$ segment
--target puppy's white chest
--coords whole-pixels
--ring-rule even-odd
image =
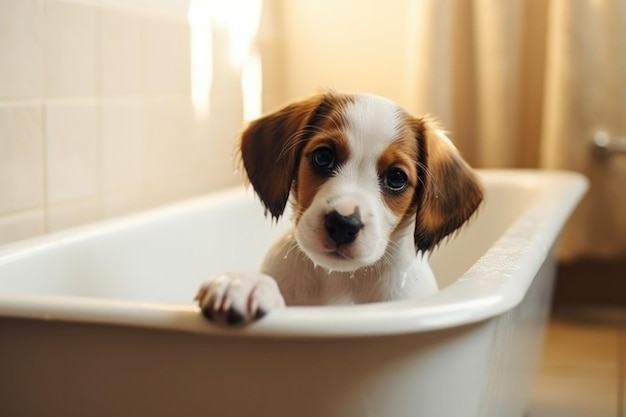
[[[320,266],[316,266],[298,247],[291,230],[278,240],[268,252],[262,267],[262,272],[275,278],[288,305],[350,304],[374,302],[423,297],[435,293],[438,289],[435,278],[426,260],[416,257],[412,253],[400,258],[396,262],[364,268],[351,272],[330,271]]]

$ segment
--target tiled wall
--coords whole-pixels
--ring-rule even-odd
[[[0,0],[0,244],[180,199],[239,182],[230,157],[235,137],[242,124],[242,109],[237,72],[224,67],[214,73],[214,86],[209,113],[199,118],[191,102],[191,59],[190,32],[186,16],[187,0],[159,0],[170,7],[156,10],[150,6],[130,8],[116,5],[116,1]],[[214,45],[214,53],[219,53],[219,45]]]

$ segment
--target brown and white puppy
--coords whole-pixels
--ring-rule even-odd
[[[448,138],[428,121],[410,115],[392,101],[376,96],[361,94],[349,95],[329,92],[296,102],[252,122],[242,134],[240,146],[242,160],[250,182],[268,212],[275,220],[283,214],[290,196],[293,209],[293,228],[274,244],[265,257],[260,273],[227,273],[205,282],[196,297],[205,316],[212,320],[233,324],[250,321],[284,305],[308,305],[371,302],[421,297],[437,292],[437,283],[424,255],[467,221],[481,204],[483,192],[479,181]]]

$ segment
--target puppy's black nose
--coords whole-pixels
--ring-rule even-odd
[[[344,244],[353,242],[363,225],[358,215],[353,214],[348,216],[344,216],[335,211],[333,211],[326,216],[325,226],[328,234],[331,238],[338,246]]]

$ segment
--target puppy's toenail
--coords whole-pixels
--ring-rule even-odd
[[[214,321],[214,313],[212,309],[208,307],[207,308],[203,308],[201,311],[203,316],[210,321]]]
[[[255,319],[260,319],[264,317],[267,313],[265,310],[258,308],[255,315]]]
[[[244,321],[244,316],[236,310],[232,308],[231,307],[228,311],[226,318],[226,322],[231,325],[235,325],[239,324]]]

